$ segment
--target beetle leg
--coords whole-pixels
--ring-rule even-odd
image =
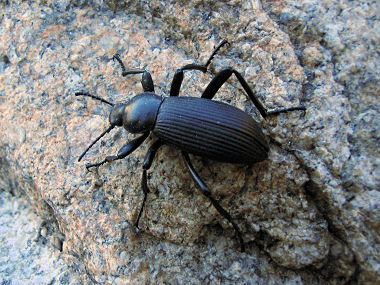
[[[161,140],[157,140],[157,141],[153,143],[151,147],[149,148],[144,160],[143,164],[143,168],[142,181],[141,185],[144,195],[143,201],[136,221],[135,223],[135,227],[138,228],[138,224],[141,217],[142,212],[147,198],[147,195],[150,191],[147,184],[147,170],[150,168],[156,153],[158,150],[162,145],[162,144]]]
[[[190,64],[188,64],[179,69],[177,69],[175,73],[171,84],[170,95],[171,96],[179,96],[179,94],[182,83],[184,76],[184,70],[199,70],[203,72],[205,72],[207,71],[207,67],[202,65]]]
[[[151,75],[147,70],[143,69],[126,69],[124,64],[121,59],[119,54],[115,54],[112,59],[116,59],[120,65],[122,70],[122,76],[124,77],[131,74],[138,74],[143,73],[141,82],[144,92],[154,92],[154,84]]]
[[[242,75],[237,71],[231,67],[227,67],[218,73],[212,80],[206,88],[201,97],[208,99],[212,99],[221,87],[229,78],[232,74],[236,74],[235,75],[245,91],[262,116],[265,118],[269,115],[277,114],[290,111],[299,110],[306,110],[306,108],[302,106],[280,109],[279,110],[267,111],[267,110],[257,97],[252,89],[248,84]]]
[[[153,92],[154,94],[154,84],[151,75],[148,71],[145,70],[142,76],[141,82],[143,87],[144,92]]]
[[[222,46],[228,43],[226,40],[223,40],[214,50],[213,52],[207,61],[206,64],[202,65],[196,64],[189,64],[182,67],[175,72],[172,82],[170,92],[170,96],[179,96],[179,94],[182,83],[184,76],[184,70],[198,70],[203,72],[204,74],[207,70],[207,68],[216,54]]]
[[[232,74],[236,74],[235,75],[251,100],[256,107],[264,118],[267,116],[267,111],[263,104],[259,100],[241,74],[232,68],[228,67],[218,73],[212,80],[206,88],[201,97],[208,99],[212,99],[224,83],[229,79]]]
[[[238,226],[237,225],[233,220],[230,214],[220,205],[218,201],[213,198],[211,192],[196,172],[190,160],[188,153],[182,151],[182,155],[193,179],[194,181],[199,187],[203,195],[204,195],[208,198],[219,213],[231,223],[234,228],[239,241],[241,247],[241,251],[244,252],[245,250],[244,242],[240,231]]]
[[[293,107],[280,109],[268,111],[267,113],[268,117],[270,115],[275,115],[281,113],[285,113],[285,112],[297,110],[306,111],[306,107],[302,106],[296,106],[298,107]]]
[[[86,164],[86,166],[87,170],[92,167],[97,167],[104,164],[104,163],[109,162],[116,160],[122,159],[129,155],[130,154],[140,146],[148,136],[150,132],[146,132],[148,133],[145,133],[141,136],[131,141],[126,144],[121,148],[116,156],[107,156],[103,161],[96,163],[90,164]]]
[[[120,65],[122,70],[122,76],[124,77],[130,74],[137,74],[142,73],[146,70],[142,69],[126,69],[124,64],[121,59],[119,54],[115,54],[113,57],[113,61],[114,60],[116,59]]]
[[[228,44],[228,41],[226,40],[222,40],[218,46],[216,47],[211,55],[205,65],[207,69],[208,64],[209,65],[216,54],[223,45]]]

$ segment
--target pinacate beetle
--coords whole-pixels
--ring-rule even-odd
[[[184,70],[198,70],[205,73],[211,61],[220,48],[228,42],[224,40],[215,48],[205,65],[189,64],[184,66],[176,71],[171,84],[170,97],[164,98],[155,94],[153,81],[149,72],[144,69],[126,69],[118,54],[114,55],[113,59],[118,61],[122,70],[122,76],[142,73],[142,86],[144,92],[135,96],[128,103],[115,104],[85,92],[76,92],[75,96],[87,96],[112,106],[109,118],[110,126],[79,156],[79,162],[90,148],[102,137],[114,128],[123,126],[128,132],[142,135],[127,143],[113,156],[107,156],[104,160],[97,163],[87,164],[85,168],[97,167],[105,163],[124,158],[130,154],[142,144],[151,132],[158,138],[150,147],[143,162],[142,187],[144,198],[135,224],[137,228],[149,191],[147,184],[147,173],[158,150],[164,144],[173,146],[181,150],[183,158],[192,178],[201,191],[210,201],[219,213],[231,223],[237,235],[243,253],[245,248],[241,232],[231,216],[212,195],[209,189],[197,173],[190,160],[189,153],[218,161],[230,163],[240,163],[250,165],[268,158],[269,146],[258,123],[248,114],[239,109],[227,104],[211,100],[224,83],[234,74],[253,103],[264,118],[270,115],[296,110],[307,110],[301,106],[268,111],[258,99],[241,74],[233,68],[228,67],[219,72],[207,86],[200,98],[188,97],[178,97],[184,76]]]

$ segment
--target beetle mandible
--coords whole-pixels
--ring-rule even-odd
[[[189,153],[218,161],[230,163],[240,163],[250,165],[268,158],[269,146],[258,123],[248,114],[239,109],[224,103],[211,100],[224,83],[234,74],[253,103],[264,118],[271,115],[297,110],[307,110],[301,106],[268,111],[258,99],[253,91],[241,74],[231,67],[225,68],[217,74],[207,86],[200,98],[190,97],[179,97],[179,93],[186,70],[198,70],[205,73],[210,63],[220,48],[229,42],[223,40],[215,49],[205,64],[189,64],[177,69],[172,80],[169,97],[164,98],[155,94],[153,81],[149,72],[144,69],[126,69],[118,54],[114,55],[113,59],[118,61],[122,70],[122,76],[142,73],[142,86],[144,92],[134,96],[128,103],[115,104],[85,92],[76,92],[75,96],[87,96],[112,106],[109,118],[110,126],[79,156],[79,162],[90,148],[102,137],[114,128],[123,126],[128,132],[142,135],[125,144],[116,155],[107,157],[98,163],[87,164],[85,168],[97,167],[105,163],[124,158],[133,152],[144,142],[151,132],[158,138],[149,148],[144,160],[141,186],[143,191],[144,197],[135,225],[137,229],[149,191],[147,184],[147,173],[158,150],[164,144],[173,146],[181,150],[183,158],[193,180],[200,189],[201,193],[207,197],[218,212],[232,224],[238,238],[242,253],[245,249],[244,242],[239,228],[230,215],[212,195],[210,190],[197,173],[190,160]]]

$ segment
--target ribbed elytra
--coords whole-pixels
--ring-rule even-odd
[[[223,162],[251,164],[257,162],[262,161],[266,159],[269,148],[259,125],[254,121],[250,115],[232,106],[216,101],[205,99],[189,97],[170,97],[164,99],[157,116],[155,127],[153,131],[164,143],[175,146],[190,153]]]

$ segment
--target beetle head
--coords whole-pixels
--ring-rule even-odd
[[[115,126],[119,126],[119,127],[123,125],[123,115],[126,105],[127,104],[115,104],[112,108],[112,109],[109,116],[109,121],[111,125]]]
[[[151,92],[145,92],[135,96],[127,104],[115,104],[107,101],[99,97],[90,94],[86,92],[77,92],[75,96],[87,96],[112,106],[112,108],[109,117],[110,126],[99,136],[89,146],[79,157],[78,161],[80,161],[90,148],[100,139],[115,127],[124,126],[125,129],[132,133],[141,133],[149,131],[153,128],[158,111],[162,101],[161,97],[158,96]]]

